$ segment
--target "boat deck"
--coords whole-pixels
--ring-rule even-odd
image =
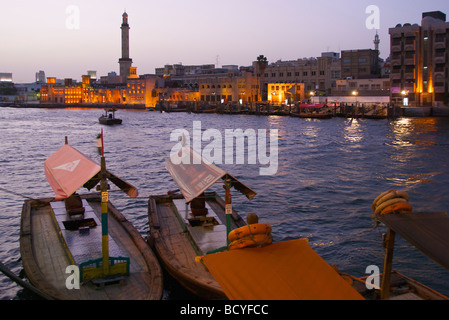
[[[50,203],[60,231],[66,245],[73,259],[73,262],[78,265],[89,260],[97,259],[102,256],[102,235],[100,219],[96,216],[93,209],[84,198],[82,201],[85,209],[84,219],[91,219],[95,221],[96,227],[90,228],[84,233],[67,229],[64,224],[69,218],[63,201],[53,202]],[[114,237],[109,237],[109,256],[114,257],[122,257],[126,256],[120,249],[114,239]]]
[[[81,284],[80,289],[67,289],[66,282],[71,273],[66,273],[66,268],[74,263],[68,251],[71,246],[73,250],[72,255],[78,259],[84,259],[77,250],[81,251],[83,246],[67,245],[68,237],[65,243],[60,236],[62,234],[50,205],[50,199],[43,200],[33,200],[25,202],[22,214],[21,235],[21,253],[25,272],[31,283],[44,293],[56,299],[74,300],[83,300],[160,299],[162,292],[162,273],[156,258],[149,247],[138,232],[126,218],[122,216],[111,203],[108,208],[109,212],[108,226],[110,242],[115,243],[115,250],[119,250],[124,255],[130,258],[130,275],[123,280],[121,284],[104,286],[100,288],[90,283]],[[88,197],[88,203],[96,219],[100,217],[100,203],[97,195],[96,198]],[[88,232],[95,234],[98,228],[101,235],[101,227],[96,226]],[[94,252],[95,258],[99,258],[98,253]],[[90,246],[86,249],[85,253],[90,251]],[[101,237],[99,244],[101,249]],[[76,239],[71,239],[76,243]]]
[[[185,224],[187,229],[196,245],[199,249],[201,254],[205,254],[210,251],[218,249],[227,246],[227,235],[225,221],[221,221],[211,206],[206,201],[206,207],[208,210],[208,226],[191,226],[190,221],[195,220],[191,212],[190,206],[186,206],[184,199],[175,199],[173,202],[180,216]],[[214,225],[213,221],[219,223]]]

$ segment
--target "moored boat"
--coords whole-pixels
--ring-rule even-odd
[[[333,115],[328,113],[290,113],[290,116],[294,117],[310,119],[329,119],[333,118]]]
[[[297,112],[290,112],[290,116],[295,117],[303,118],[322,119],[330,119],[334,116],[333,115],[329,110],[326,110],[326,105],[324,104],[300,104],[297,108]]]
[[[45,170],[47,179],[55,193],[55,198],[26,200],[22,208],[20,239],[20,250],[25,273],[31,284],[48,297],[60,300],[83,300],[160,299],[162,295],[162,271],[155,255],[138,231],[108,200],[108,180],[132,197],[136,197],[138,193],[135,187],[106,170],[104,156],[100,166],[66,143],[65,145],[45,161]],[[79,196],[75,192],[82,186],[91,189],[100,183],[100,193],[93,193]]]
[[[447,269],[449,269],[449,257],[447,253],[449,249],[449,218],[446,212],[414,212],[413,208],[409,202],[409,195],[405,192],[392,189],[385,192],[378,196],[372,204],[373,218],[377,225],[382,224],[388,228],[383,237],[383,245],[385,249],[385,254],[382,273],[373,276],[378,277],[379,286],[368,289],[366,285],[367,280],[371,283],[369,277],[358,278],[346,275],[354,281],[354,287],[364,296],[370,299],[395,300],[449,300],[447,296],[393,269],[393,256],[396,235],[400,235],[405,240],[417,249]]]
[[[244,226],[246,223],[239,214],[234,211],[230,205],[224,201],[214,192],[207,192],[208,188],[223,178],[226,189],[227,199],[230,199],[230,190],[232,186],[252,200],[256,193],[226,172],[211,164],[210,165],[203,163],[186,165],[174,165],[169,158],[166,163],[166,167],[179,187],[182,194],[170,194],[158,196],[149,196],[149,221],[150,231],[149,240],[166,271],[183,286],[196,295],[205,299],[225,299],[226,295],[220,286],[204,265],[195,261],[197,257],[212,251],[227,249],[229,230]],[[186,157],[197,156],[190,148],[184,147],[183,152]]]

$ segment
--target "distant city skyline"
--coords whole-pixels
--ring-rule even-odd
[[[367,28],[366,23],[373,15],[365,10],[372,4],[379,9],[380,56],[385,59],[389,56],[390,44],[388,29],[404,23],[421,23],[422,12],[441,11],[449,15],[449,2],[445,0],[411,1],[397,0],[362,1],[358,0],[330,1],[319,0],[305,3],[297,0],[281,0],[275,3],[264,0],[230,0],[223,2],[200,0],[175,0],[162,2],[135,0],[125,2],[114,0],[109,1],[63,0],[59,1],[43,0],[20,0],[2,2],[2,22],[0,54],[0,71],[13,73],[13,81],[17,83],[34,82],[36,73],[42,69],[48,77],[80,79],[89,70],[97,70],[97,78],[113,71],[119,73],[118,61],[121,56],[121,31],[122,15],[125,9],[129,16],[130,34],[130,55],[138,74],[154,74],[157,67],[180,63],[186,65],[209,64],[249,66],[262,53],[270,62],[320,56],[322,52],[374,48],[373,42],[376,30]]]

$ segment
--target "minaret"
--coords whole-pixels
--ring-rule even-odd
[[[132,59],[129,58],[129,30],[130,28],[128,22],[128,16],[126,12],[124,12],[122,16],[123,17],[123,21],[121,26],[122,34],[122,56],[119,60],[120,70],[120,76],[122,76],[122,82],[126,82],[130,72],[130,68],[132,64]]]
[[[375,47],[375,51],[377,51],[380,56],[379,48],[380,40],[380,38],[378,34],[376,30],[376,33],[374,41]]]

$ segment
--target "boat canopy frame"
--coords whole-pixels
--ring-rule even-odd
[[[388,228],[384,243],[385,247],[385,253],[382,282],[381,287],[381,299],[388,299],[390,295],[390,277],[392,269],[393,254],[396,234],[400,235],[401,237],[423,253],[447,269],[449,269],[449,257],[447,253],[449,250],[449,218],[447,212],[429,212],[427,213],[396,213],[385,215],[375,215],[374,220],[382,223]]]
[[[196,198],[200,197],[204,192],[221,179],[226,183],[228,183],[237,190],[251,200],[255,197],[257,193],[229,173],[211,163],[197,153],[189,146],[184,146],[177,153],[173,153],[166,161],[165,166],[186,200],[187,205]]]

